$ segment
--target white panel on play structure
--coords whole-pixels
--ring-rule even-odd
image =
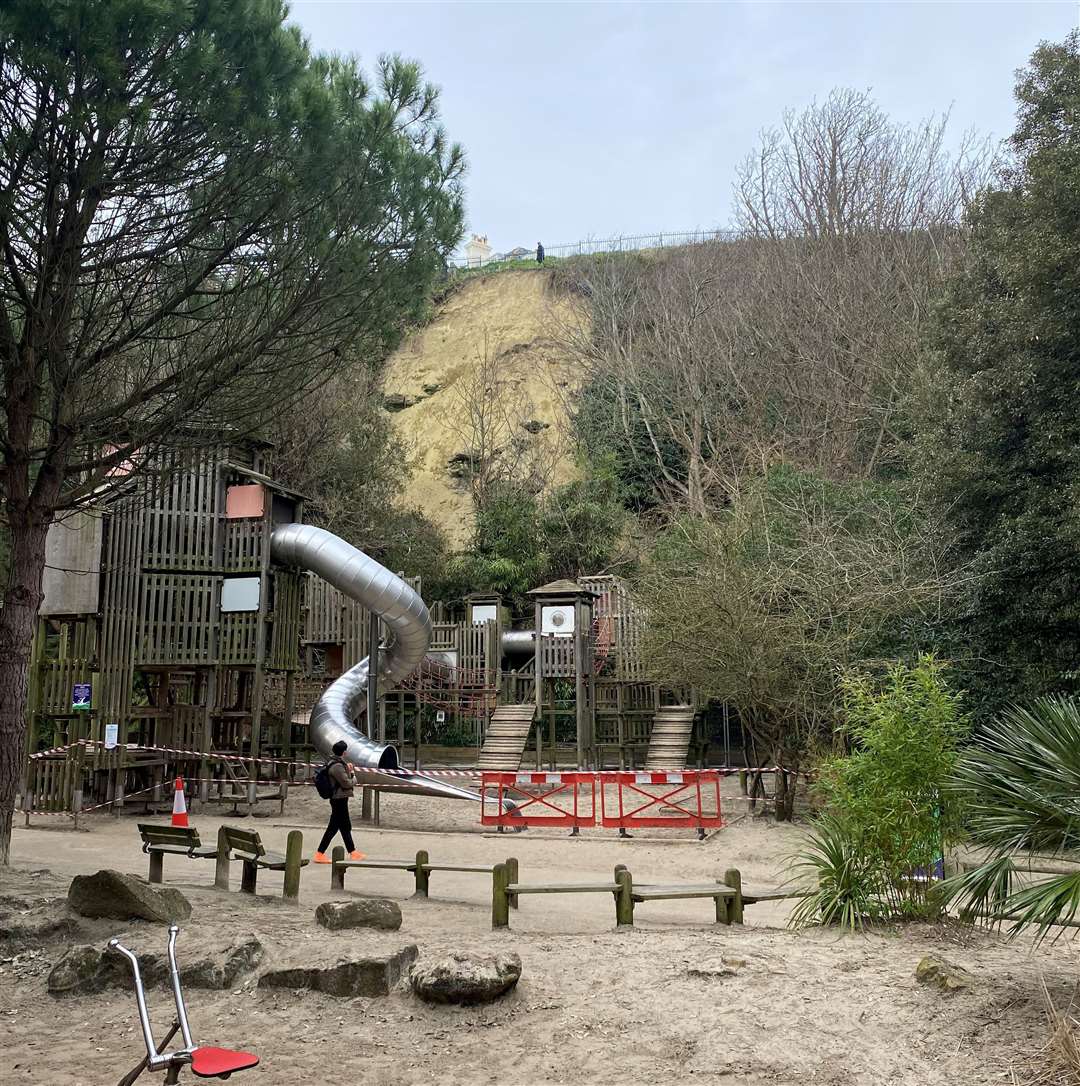
[[[474,604],[472,607],[472,623],[480,623],[497,621],[498,617],[498,605],[493,603],[491,604]]]
[[[220,610],[226,612],[258,611],[260,599],[260,577],[234,577],[225,579],[222,584],[221,601]]]
[[[575,610],[573,605],[564,605],[560,606],[544,606],[541,610],[541,634],[559,637],[568,637],[573,635],[575,622]]]

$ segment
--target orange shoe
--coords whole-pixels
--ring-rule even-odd
[[[329,864],[333,861],[324,853],[316,851],[313,857],[313,862],[317,864]]]
[[[366,859],[366,854],[355,850],[350,853],[350,859],[354,861],[361,861]]]

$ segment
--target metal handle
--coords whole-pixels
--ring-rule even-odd
[[[109,939],[108,947],[119,951],[129,962],[133,972],[136,997],[140,1021],[148,1056],[148,1065],[153,1068],[160,1063],[159,1054],[154,1042],[146,1004],[145,992],[136,955],[120,943],[116,937]]]
[[[168,954],[170,965],[170,977],[177,1015],[177,1020],[179,1024],[184,1043],[184,1047],[189,1050],[194,1047],[187,1017],[176,960],[175,946],[180,927],[173,923],[169,928]]]

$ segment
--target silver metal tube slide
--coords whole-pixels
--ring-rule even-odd
[[[514,655],[519,656],[533,654],[535,650],[535,630],[505,630],[501,633],[500,646],[502,654],[508,657]]]
[[[392,643],[379,655],[381,677],[392,683],[417,669],[426,654],[431,636],[431,619],[423,600],[409,585],[366,554],[326,530],[303,524],[285,524],[274,528],[271,537],[271,556],[281,564],[310,570],[383,619],[393,633]],[[356,728],[353,721],[365,712],[369,662],[366,658],[331,682],[312,710],[309,727],[312,743],[324,756],[331,757],[333,745],[343,739],[348,747],[345,757],[355,765],[358,784],[375,784],[387,790],[480,801],[480,794],[416,773],[389,775],[378,771],[400,767],[395,747],[371,741]]]

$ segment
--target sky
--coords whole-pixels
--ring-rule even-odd
[[[999,141],[1013,130],[1013,76],[1041,40],[1061,40],[1080,20],[1078,1],[1048,2],[666,3],[365,2],[361,0],[293,0],[292,14],[317,50],[356,54],[368,69],[380,54],[396,52],[421,63],[429,80],[440,86],[442,118],[449,137],[464,146],[469,166],[466,181],[467,233],[486,234],[497,252],[542,241],[548,247],[594,238],[724,227],[730,223],[735,169],[788,108],[801,109],[837,86],[868,90],[891,117],[909,123],[949,110],[952,141],[970,129]]]

